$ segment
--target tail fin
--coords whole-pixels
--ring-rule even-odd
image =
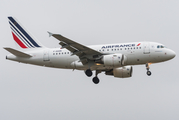
[[[12,17],[8,17],[11,30],[12,30],[12,34],[13,38],[20,48],[24,49],[33,48],[40,48],[45,47],[39,43],[40,42],[35,41],[35,39],[31,36],[30,35],[20,24],[16,19]]]

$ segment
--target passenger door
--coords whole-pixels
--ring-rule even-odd
[[[142,53],[146,54],[150,54],[150,43],[148,42],[144,42],[144,47],[143,45],[144,52]]]

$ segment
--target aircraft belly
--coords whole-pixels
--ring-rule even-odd
[[[69,56],[65,55],[63,56],[55,56],[51,58],[50,57],[50,62],[49,62],[52,66],[53,64],[53,67],[57,68],[61,68],[72,69],[71,64],[71,63],[77,59],[77,57]]]

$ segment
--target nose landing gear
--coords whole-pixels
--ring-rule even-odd
[[[149,71],[150,67],[148,66],[152,64],[150,63],[146,63],[147,75],[150,76],[151,76],[152,72],[151,74],[151,71]]]
[[[151,71],[147,71],[147,75],[150,76],[151,75]]]

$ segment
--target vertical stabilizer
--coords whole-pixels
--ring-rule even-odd
[[[16,19],[12,17],[8,17],[11,30],[12,30],[12,35],[14,40],[20,48],[25,49],[40,48],[45,47],[41,44],[30,35],[25,29],[26,28],[21,27],[23,26],[21,25],[20,24]]]

